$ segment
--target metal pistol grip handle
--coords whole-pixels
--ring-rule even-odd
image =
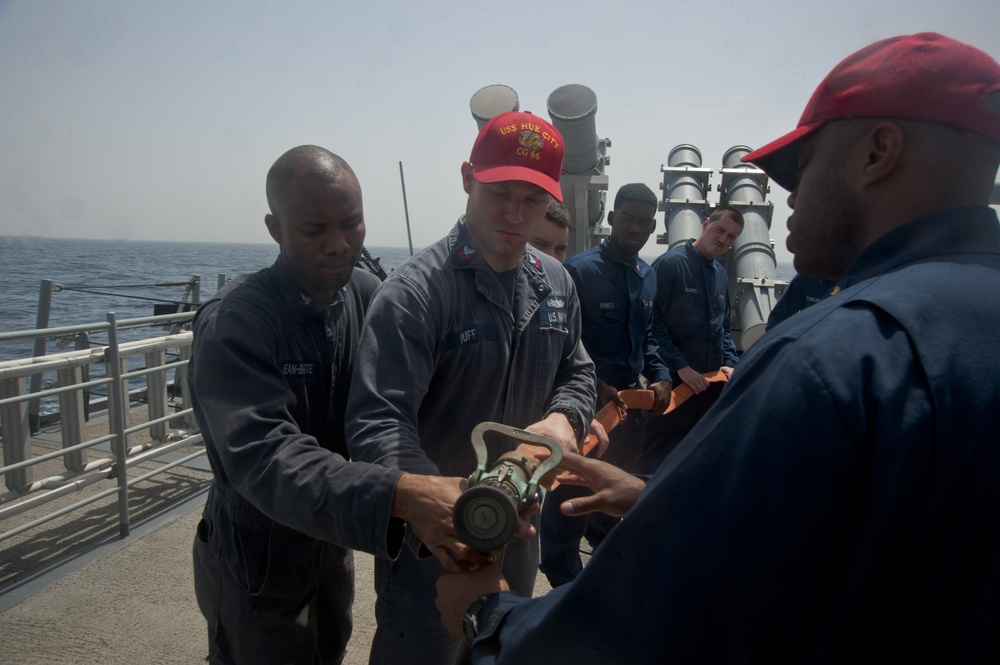
[[[520,429],[492,422],[483,422],[474,428],[471,438],[477,457],[477,468],[470,477],[468,487],[459,497],[453,509],[453,520],[457,532],[464,542],[482,551],[494,551],[503,548],[515,534],[518,515],[535,503],[539,480],[558,464],[562,457],[562,447],[550,437],[533,434]],[[516,442],[544,448],[550,451],[550,457],[538,465],[528,455],[511,451],[502,455],[488,467],[485,437],[486,432],[495,432]]]
[[[563,448],[554,438],[529,432],[522,429],[490,421],[485,421],[476,426],[471,435],[472,443],[477,455],[477,468],[470,477],[469,482],[470,486],[476,484],[486,470],[487,462],[487,451],[484,434],[491,431],[502,435],[517,442],[530,444],[545,448],[550,451],[550,456],[537,466],[529,481],[529,495],[533,495],[537,490],[540,480],[550,471],[558,466],[563,456]]]

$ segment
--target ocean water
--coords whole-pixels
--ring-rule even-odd
[[[42,280],[52,280],[53,286],[47,327],[57,327],[106,321],[107,312],[114,312],[119,320],[150,316],[156,303],[181,302],[188,282],[199,275],[201,302],[205,301],[217,290],[220,275],[230,278],[269,266],[277,256],[277,245],[271,244],[113,241],[0,236],[0,332],[12,332],[37,328],[39,298]],[[380,259],[382,266],[388,273],[409,257],[407,248],[368,247],[369,254]],[[34,344],[30,339],[0,343],[0,361],[31,356]],[[121,342],[167,334],[162,328],[122,330],[119,336]],[[42,416],[59,408],[57,398],[47,398],[40,403]],[[47,372],[43,377],[43,387],[53,386],[57,377]],[[48,340],[47,353],[60,352],[56,342]],[[94,346],[107,343],[106,337],[95,336],[91,341]],[[139,378],[130,383],[132,388],[144,388],[144,380]],[[131,358],[129,367],[136,370],[142,358]],[[102,375],[103,368],[93,367],[92,379]],[[100,399],[103,388],[92,393],[92,399]]]
[[[54,327],[104,321],[108,312],[115,312],[119,320],[151,315],[155,302],[176,302],[181,300],[187,282],[196,275],[200,277],[200,295],[203,302],[215,292],[220,274],[231,277],[271,265],[277,255],[277,246],[273,244],[125,241],[59,239],[0,235],[0,332],[35,329],[41,280],[46,279],[54,283],[48,325]],[[408,258],[409,249],[398,247],[368,247],[369,254],[380,259],[384,269],[389,272]],[[31,342],[0,343],[0,360],[31,354]],[[789,264],[778,264],[778,278],[788,279],[795,273]]]
[[[220,273],[230,278],[268,266],[277,257],[277,246],[272,244],[114,241],[0,236],[0,333],[35,328],[42,279],[54,282],[49,319],[49,327],[104,321],[108,312],[115,312],[119,320],[152,315],[155,302],[176,302],[182,299],[186,282],[199,275],[201,300],[206,300],[216,291]],[[389,272],[409,256],[407,248],[369,247],[370,254],[381,259],[382,266]],[[24,355],[5,348],[0,344],[0,360]]]
[[[105,321],[108,312],[114,312],[119,320],[153,315],[154,304],[181,301],[187,284],[195,276],[200,277],[200,300],[205,301],[216,291],[220,275],[230,278],[268,266],[276,259],[278,249],[273,244],[170,242],[58,239],[0,235],[0,332],[11,332],[36,328],[41,280],[53,281],[48,328]],[[399,247],[369,247],[368,251],[388,273],[409,257],[409,249]],[[33,343],[29,340],[0,343],[0,360],[28,357],[33,353]],[[161,329],[122,330],[121,341],[165,334]],[[788,279],[795,273],[789,264],[778,264],[778,278]],[[42,414],[56,409],[55,399],[42,403]],[[50,340],[47,344],[48,354],[60,351]],[[94,337],[92,345],[104,344],[107,340]],[[45,375],[44,384],[51,385],[55,378]],[[142,387],[140,378],[133,387]]]

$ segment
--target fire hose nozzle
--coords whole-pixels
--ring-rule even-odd
[[[453,522],[460,539],[476,549],[486,552],[497,550],[508,543],[516,531],[518,516],[533,507],[537,502],[538,485],[542,477],[557,466],[562,458],[562,447],[552,438],[494,422],[483,422],[473,430],[471,438],[477,457],[477,468],[470,477],[467,489],[460,495],[453,509]],[[514,441],[547,448],[551,455],[540,464],[525,454],[514,451],[503,454],[487,469],[487,449],[484,437],[485,432],[494,432]]]

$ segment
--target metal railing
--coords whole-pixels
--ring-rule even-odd
[[[203,449],[164,461],[162,457],[203,441],[197,430],[186,386],[186,373],[191,354],[192,333],[188,331],[119,344],[119,330],[156,325],[182,326],[193,318],[194,312],[121,320],[110,312],[103,323],[0,334],[0,342],[81,334],[107,333],[108,345],[75,351],[0,362],[0,420],[3,460],[0,472],[7,490],[0,495],[0,524],[17,515],[100,483],[109,485],[69,505],[63,505],[49,513],[0,533],[0,542],[117,493],[119,533],[122,538],[130,534],[129,489],[134,485],[205,454]],[[50,452],[35,452],[40,447],[30,431],[28,402],[47,398],[58,398],[61,447]],[[87,439],[85,431],[85,403],[90,391],[103,386],[107,391],[107,434]],[[140,423],[131,426],[132,400],[128,381],[145,381],[146,413],[139,416]],[[29,377],[55,372],[58,386],[30,393],[26,388]],[[182,386],[180,408],[168,404],[168,375],[173,371],[176,385]],[[62,471],[36,480],[36,469],[61,457]],[[161,462],[153,470],[130,477],[127,471],[139,464],[154,460]],[[103,367],[105,376],[89,380],[90,367]],[[138,433],[148,429],[148,441],[138,442]],[[129,369],[132,358],[142,361],[143,367]],[[183,427],[171,430],[171,423],[182,423]],[[168,363],[168,352],[177,358]]]

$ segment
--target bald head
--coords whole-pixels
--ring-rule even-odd
[[[266,179],[266,195],[269,208],[273,215],[279,215],[279,210],[284,204],[284,197],[290,183],[298,177],[306,178],[318,184],[332,182],[346,175],[356,182],[356,176],[347,162],[337,155],[321,147],[313,145],[304,145],[290,149],[278,158],[268,171]]]
[[[271,236],[279,246],[281,262],[305,294],[311,297],[317,305],[324,306],[332,301],[337,291],[348,283],[363,246],[365,231],[361,190],[357,178],[344,160],[325,149],[315,146],[302,146],[289,150],[276,161],[267,174],[266,190],[270,214],[265,215],[265,223]]]

